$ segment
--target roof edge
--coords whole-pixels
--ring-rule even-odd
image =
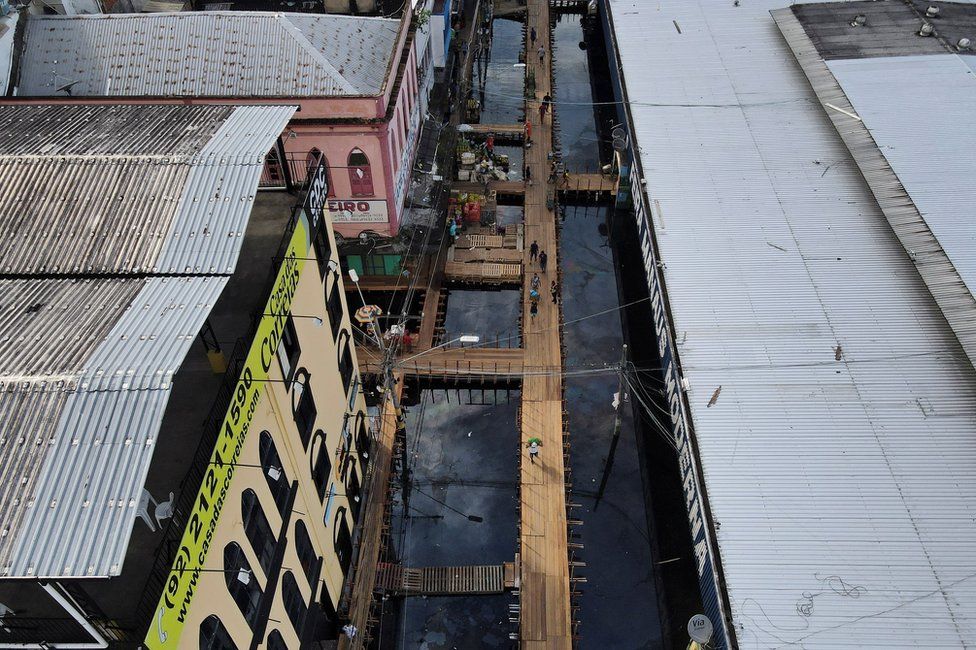
[[[894,233],[912,262],[950,327],[972,366],[976,370],[976,300],[876,143],[793,11],[792,7],[769,11],[772,17],[829,119],[848,151]]]

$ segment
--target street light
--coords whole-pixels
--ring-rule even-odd
[[[446,346],[455,342],[460,342],[463,344],[470,343],[475,344],[480,342],[480,337],[476,335],[461,335],[461,336],[430,348],[408,358],[400,360],[398,363],[403,363],[417,358],[432,351]]]

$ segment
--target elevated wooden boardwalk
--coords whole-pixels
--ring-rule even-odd
[[[486,136],[493,133],[496,137],[496,140],[500,139],[509,140],[521,140],[524,136],[524,126],[518,123],[512,124],[479,124],[469,124],[470,130],[459,131],[462,135],[470,133],[480,136]]]
[[[349,581],[350,588],[348,599],[344,598],[343,603],[347,608],[349,621],[364,633],[351,640],[343,634],[339,643],[340,650],[358,650],[367,646],[370,639],[369,627],[373,619],[374,589],[390,501],[387,496],[398,418],[392,396],[388,395],[383,403],[372,460],[366,480],[365,503],[355,556],[355,562]],[[403,387],[402,374],[395,372],[395,390],[398,400]]]
[[[540,300],[537,317],[530,317],[528,290],[523,290],[523,336],[525,374],[522,386],[521,439],[523,446],[520,473],[520,553],[522,566],[520,595],[519,630],[520,648],[534,650],[571,650],[572,635],[566,492],[565,453],[563,424],[561,331],[561,307],[550,300]],[[557,277],[559,266],[558,238],[555,215],[547,206],[547,193],[550,187],[544,179],[525,189],[525,242],[537,241],[548,256],[548,273],[540,273],[545,288]],[[527,0],[527,30],[534,28],[538,34],[536,48],[541,44],[546,52],[542,63],[533,48],[526,56],[528,70],[535,74],[537,99],[552,93],[551,66],[550,12],[548,0]],[[533,146],[525,151],[526,164],[538,172],[548,169],[547,152],[553,151],[551,112],[539,123],[538,101],[529,101],[526,110],[527,119],[532,121]],[[524,445],[532,437],[542,439],[541,453],[535,463],[529,461]],[[527,277],[539,267],[530,260],[527,246],[524,261]]]
[[[617,179],[596,173],[570,173],[565,179],[557,179],[557,188],[560,193],[571,195],[583,195],[598,196],[615,194],[617,190]]]
[[[498,284],[516,284],[520,282],[522,277],[522,265],[517,263],[494,262],[468,263],[454,261],[446,263],[444,275],[444,280],[459,283]]]
[[[383,562],[378,568],[376,590],[380,595],[403,596],[440,596],[500,594],[513,585],[505,579],[514,573],[513,564],[497,565],[411,568]]]
[[[424,353],[418,350],[403,353],[400,358],[409,360],[395,362],[396,371],[409,376],[452,379],[495,379],[504,381],[522,378],[524,351],[520,348],[503,348],[482,347],[478,348],[443,348]],[[362,347],[357,349],[361,374],[377,374],[381,372],[381,360],[375,348]],[[412,360],[408,358],[415,355],[421,355]]]

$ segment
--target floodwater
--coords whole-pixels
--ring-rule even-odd
[[[512,20],[500,19],[493,22],[493,39],[490,58],[484,77],[486,81],[483,94],[478,92],[478,63],[473,70],[475,94],[482,102],[481,123],[502,124],[512,124],[524,120],[524,83],[525,67],[517,64],[523,41],[523,24]]]
[[[518,441],[517,412],[520,394],[516,391],[421,390],[418,404],[408,407],[406,456],[409,470],[395,502],[392,526],[394,547],[403,566],[455,566],[512,562],[517,550]],[[507,594],[495,596],[447,597],[412,597],[383,603],[385,637],[395,634],[395,647],[432,649],[509,647],[508,635],[514,628],[508,621],[507,609],[513,598]]]
[[[444,341],[450,341],[464,334],[478,335],[481,339],[481,345],[493,347],[520,347],[519,318],[521,305],[519,290],[480,290],[452,289],[448,292],[446,309]]]
[[[583,506],[579,514],[584,524],[579,530],[584,548],[579,557],[588,564],[580,573],[587,578],[580,601],[581,648],[663,648],[640,462],[640,454],[630,404],[621,405],[621,434],[602,499],[596,500],[614,429],[615,411],[611,402],[621,383],[617,370],[605,368],[620,362],[624,340],[614,251],[606,234],[609,207],[565,205],[560,247],[565,345],[567,351],[564,386],[568,412],[574,487],[573,500]],[[579,15],[560,15],[555,26],[555,99],[563,159],[570,169],[599,169],[600,159],[587,56],[577,45],[584,38]]]

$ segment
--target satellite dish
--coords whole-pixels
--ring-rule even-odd
[[[692,640],[700,644],[705,645],[711,642],[713,631],[713,626],[708,616],[697,614],[690,618],[687,627],[688,634]]]
[[[625,129],[621,126],[617,126],[612,129],[611,135],[613,139],[619,138],[623,138],[627,135]]]
[[[626,138],[622,138],[614,137],[612,145],[614,150],[620,152],[624,152],[627,148],[627,142]]]

